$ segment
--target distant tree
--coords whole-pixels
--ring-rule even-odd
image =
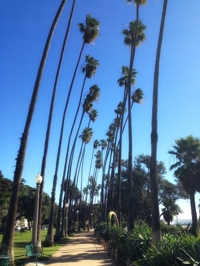
[[[191,211],[192,219],[192,234],[195,235],[197,234],[197,219],[195,199],[195,193],[200,191],[200,139],[193,137],[191,134],[190,136],[176,140],[172,150],[169,150],[169,154],[173,155],[177,161],[171,165],[170,170],[174,170],[174,175],[177,181],[182,183],[184,189],[190,198]]]
[[[3,228],[5,227],[8,210],[10,199],[12,187],[12,181],[4,177],[1,171],[0,172],[0,222]]]
[[[178,191],[176,185],[172,183],[167,180],[163,179],[159,179],[158,182],[158,191],[159,205],[160,203],[163,207],[160,216],[163,215],[164,218],[168,225],[173,221],[173,217],[181,213],[182,213],[182,211],[176,202],[177,200],[181,198],[181,196]]]

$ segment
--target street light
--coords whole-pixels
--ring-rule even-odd
[[[66,211],[65,224],[65,236],[68,236],[68,209],[69,205],[67,202],[65,205]]]
[[[40,230],[40,228],[38,228],[38,221],[39,203],[40,187],[41,182],[42,184],[42,177],[39,172],[35,179],[36,185],[36,192],[35,201],[34,214],[33,229],[32,234],[32,238],[33,246],[36,247],[38,246],[38,240],[37,238],[38,234],[38,230]]]
[[[93,227],[93,213],[91,213],[91,230]]]

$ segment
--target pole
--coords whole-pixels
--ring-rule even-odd
[[[65,235],[67,238],[68,234],[68,204],[66,204],[66,211],[65,224]]]
[[[38,241],[37,240],[38,224],[38,207],[39,199],[40,185],[41,184],[37,183],[36,194],[35,201],[34,216],[33,229],[32,236],[33,246],[36,247],[37,247],[38,243],[37,243]]]

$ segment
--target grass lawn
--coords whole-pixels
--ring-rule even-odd
[[[20,266],[27,262],[28,262],[29,259],[26,257],[26,253],[25,246],[26,245],[30,243],[32,238],[32,231],[27,231],[22,233],[17,231],[17,233],[15,230],[14,245],[14,253],[16,266]],[[64,238],[59,241],[60,242],[55,242],[53,247],[43,247],[43,252],[41,257],[38,257],[38,260],[42,260],[44,261],[48,259],[61,247],[65,244],[66,244],[69,239],[70,238]],[[41,238],[42,244],[45,239],[47,232],[47,230],[41,230]],[[4,235],[0,234],[0,243],[1,241],[3,236]]]

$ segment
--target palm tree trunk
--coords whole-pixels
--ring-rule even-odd
[[[160,223],[159,214],[158,191],[157,182],[157,171],[156,167],[157,159],[157,143],[158,139],[157,126],[158,92],[159,67],[160,62],[160,58],[162,43],[164,29],[165,19],[167,7],[168,0],[164,0],[163,7],[161,22],[158,42],[156,58],[154,74],[153,96],[152,117],[152,121],[151,144],[151,158],[150,173],[151,195],[152,220],[152,244],[156,246],[157,246],[158,242],[161,237]]]
[[[38,246],[41,246],[40,233],[41,222],[42,204],[43,189],[44,187],[45,176],[46,160],[48,151],[48,147],[50,135],[51,124],[52,120],[53,112],[54,105],[56,92],[58,80],[59,75],[61,67],[65,49],[67,40],[69,33],[71,23],[75,5],[76,1],[77,0],[74,0],[72,6],[70,16],[69,18],[67,27],[62,47],[59,61],[55,79],[53,91],[52,95],[50,108],[48,121],[46,135],[44,149],[42,164],[41,171],[41,175],[43,179],[42,182],[40,191],[39,204],[38,226],[38,231],[37,229],[38,234],[37,238],[38,242]]]
[[[119,142],[117,146],[119,146],[119,154],[118,171],[117,189],[118,200],[117,211],[117,213],[118,219],[120,227],[122,227],[121,208],[121,169],[122,145],[123,126],[124,116],[125,107],[126,99],[126,94],[124,91],[124,95],[123,104],[121,116],[120,131]],[[125,90],[126,92],[126,89]]]
[[[62,234],[63,236],[63,232],[60,232],[60,218],[61,208],[63,193],[63,188],[64,184],[65,176],[67,165],[69,150],[71,138],[75,124],[79,111],[81,103],[82,96],[86,79],[86,75],[85,75],[83,83],[81,92],[77,109],[72,126],[69,137],[68,142],[67,150],[66,155],[64,167],[62,180],[61,185],[60,195],[59,199],[59,203],[58,214],[56,226],[55,240],[59,240],[61,236]],[[81,123],[84,115],[84,112],[82,112],[81,121]],[[64,211],[64,204],[63,206],[63,213]],[[62,225],[62,230],[64,230],[64,228]],[[66,199],[68,198],[66,197],[65,197]],[[78,136],[78,133],[77,134]]]
[[[195,200],[195,196],[194,192],[191,192],[190,195],[190,203],[191,207],[192,223],[192,235],[197,236],[197,217]]]
[[[132,176],[132,163],[133,159],[132,152],[132,125],[131,106],[131,75],[133,67],[134,60],[136,47],[138,29],[139,19],[139,5],[137,2],[136,9],[136,25],[135,32],[133,42],[131,46],[131,52],[129,68],[128,82],[127,86],[128,102],[128,137],[129,141],[128,154],[128,231],[131,232],[133,231],[134,227],[133,207],[133,200],[132,193],[133,187]]]
[[[16,160],[16,166],[14,174],[12,193],[9,206],[6,225],[3,236],[1,245],[0,254],[5,254],[11,255],[11,264],[15,265],[14,264],[14,231],[15,223],[17,208],[19,192],[20,187],[21,183],[21,178],[23,170],[26,150],[28,139],[29,132],[38,94],[41,80],[44,68],[52,37],[60,16],[67,0],[63,0],[60,5],[54,19],[49,32],[45,45],[37,74],[36,80],[35,82],[31,100],[27,117],[25,125],[24,131],[22,135],[20,146]]]
[[[66,102],[63,114],[61,127],[60,134],[58,149],[57,154],[56,163],[55,172],[53,180],[52,194],[51,199],[51,206],[50,211],[49,224],[46,238],[43,245],[46,246],[51,246],[54,244],[53,235],[53,220],[54,212],[55,196],[57,181],[57,176],[60,158],[61,149],[63,136],[64,130],[65,118],[68,105],[71,94],[72,89],[75,78],[77,72],[78,66],[80,62],[81,56],[84,48],[85,42],[83,42],[82,46],[77,63],[75,69],[72,79]]]

